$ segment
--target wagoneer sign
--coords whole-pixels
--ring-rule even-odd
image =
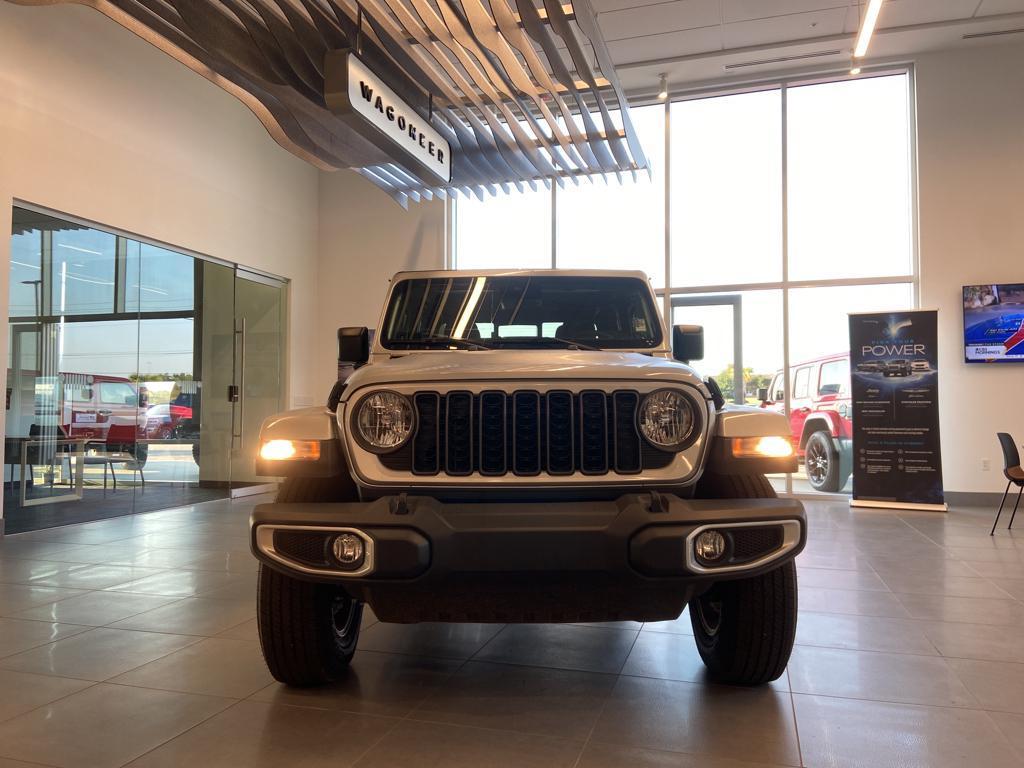
[[[447,184],[451,179],[451,152],[449,144],[429,122],[405,102],[352,52],[338,53],[327,58],[327,105],[336,113],[353,116],[354,120],[346,121],[356,130],[380,148],[392,154],[397,164],[405,166],[407,158],[413,161],[414,167],[409,169],[427,183],[439,180]]]

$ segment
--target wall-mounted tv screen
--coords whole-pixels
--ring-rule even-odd
[[[994,284],[963,286],[965,349],[965,362],[972,363],[1001,362],[1024,362],[1024,283],[1014,284]]]

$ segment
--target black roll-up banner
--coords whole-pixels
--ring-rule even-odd
[[[851,504],[855,506],[945,510],[940,451],[938,397],[937,314],[934,309],[850,315],[851,389],[853,408],[853,497]]]

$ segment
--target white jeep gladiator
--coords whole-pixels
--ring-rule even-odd
[[[797,469],[788,422],[781,413],[725,404],[713,380],[703,382],[687,364],[704,354],[701,328],[675,325],[670,338],[648,279],[639,271],[405,272],[394,277],[372,345],[366,328],[339,329],[339,361],[356,369],[335,385],[327,405],[279,414],[263,424],[258,472],[284,478],[275,502],[256,506],[251,519],[251,548],[260,562],[257,623],[264,656],[274,678],[291,685],[314,685],[339,678],[356,649],[364,603],[384,622],[546,622],[661,621],[677,619],[688,604],[698,650],[714,679],[737,684],[765,684],[784,672],[798,622],[795,558],[806,542],[806,515],[798,500],[778,499],[765,475]]]

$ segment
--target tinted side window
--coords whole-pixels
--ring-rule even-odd
[[[136,401],[136,397],[134,389],[129,384],[121,382],[102,382],[99,387],[100,391],[100,401],[104,403],[125,405],[126,404],[133,405]]]
[[[793,398],[799,399],[808,397],[809,391],[810,371],[810,367],[803,367],[796,371],[794,379],[794,391]]]
[[[818,395],[845,394],[848,390],[849,374],[849,361],[845,359],[832,361],[822,364],[818,389]]]

